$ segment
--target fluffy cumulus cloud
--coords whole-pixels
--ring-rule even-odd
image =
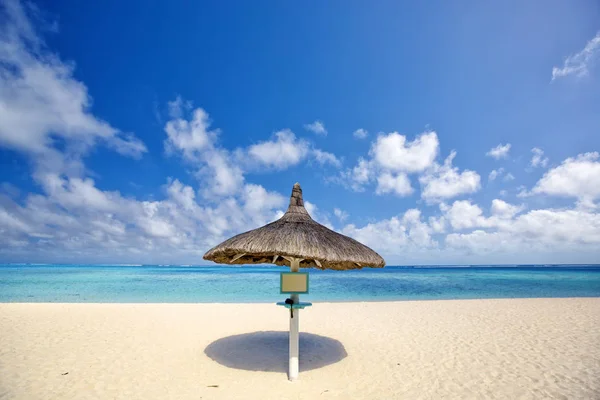
[[[165,148],[168,153],[179,152],[187,159],[192,161],[200,159],[201,155],[207,150],[211,150],[219,132],[209,130],[210,122],[208,114],[201,108],[194,110],[191,120],[187,120],[183,117],[180,107],[178,112],[171,111],[172,115],[178,116],[167,122],[164,129],[167,135],[165,142]]]
[[[524,263],[594,262],[600,253],[600,214],[589,209],[574,208],[536,209],[527,211],[524,205],[511,204],[499,199],[493,199],[488,213],[478,205],[466,200],[458,200],[450,205],[440,203],[440,214],[424,219],[419,210],[411,209],[404,214],[376,222],[372,222],[360,227],[350,224],[343,228],[343,232],[371,246],[382,254],[389,263],[411,264],[416,259],[420,263],[488,263],[492,260],[498,263]]]
[[[297,139],[293,132],[289,130],[283,130],[275,133],[273,139],[250,146],[247,151],[248,156],[259,166],[276,169],[284,169],[290,166],[295,165],[302,161],[308,155],[309,149],[309,144],[305,140]]]
[[[286,204],[287,199],[278,193],[269,192],[260,185],[252,184],[245,185],[243,196],[244,204],[244,209],[252,213],[256,213],[260,214],[263,210],[282,209]]]
[[[410,181],[406,174],[402,173],[399,173],[395,175],[389,172],[384,172],[377,177],[377,183],[376,194],[392,193],[401,197],[409,195],[413,193],[413,189],[411,185]]]
[[[444,203],[440,204],[440,209],[444,214],[444,219],[456,230],[461,230],[475,228],[486,228],[502,226],[506,220],[513,217],[524,210],[524,206],[510,204],[500,199],[493,199],[491,206],[491,217],[485,217],[482,208],[468,200],[461,200],[455,201],[450,207]]]
[[[508,143],[504,145],[500,144],[497,146],[489,150],[486,154],[486,155],[496,159],[497,160],[504,158],[507,158],[511,147],[511,143]]]
[[[570,209],[541,209],[518,215],[513,218],[498,219],[492,226],[485,226],[481,229],[475,229],[469,232],[455,232],[446,236],[445,245],[449,252],[455,252],[467,258],[484,260],[488,259],[505,260],[499,262],[524,263],[594,262],[598,256],[598,247],[600,243],[600,214],[588,210]]]
[[[456,152],[453,151],[446,159],[443,165],[435,165],[425,174],[419,178],[422,188],[421,197],[428,202],[432,203],[441,201],[461,195],[473,193],[479,190],[481,186],[481,178],[475,171],[467,170],[461,171],[452,165]]]
[[[567,256],[573,258],[573,250],[581,251],[580,262],[591,262],[599,254],[595,246],[600,245],[600,214],[589,210],[576,208],[554,209],[536,209],[524,213],[525,207],[521,205],[513,205],[498,199],[492,201],[490,216],[485,216],[481,208],[469,202],[457,201],[450,207],[446,206],[444,210],[446,217],[456,231],[447,235],[444,242],[448,253],[455,252],[464,256],[483,259],[484,256],[504,259],[508,262],[565,262]]]
[[[540,179],[532,190],[532,194],[545,194],[549,195],[576,198],[585,203],[592,203],[600,198],[600,156],[598,152],[592,152],[590,153],[580,154],[576,157],[568,158],[564,161],[558,167],[551,169]]]
[[[594,63],[596,63],[600,55],[600,32],[598,32],[585,46],[581,51],[575,54],[568,56],[565,60],[562,67],[553,67],[552,72],[552,81],[567,76],[574,76],[579,77],[586,76]]]
[[[369,158],[360,157],[354,167],[342,172],[340,181],[345,185],[356,191],[363,191],[366,185],[374,181],[377,185],[375,191],[378,194],[392,193],[403,196],[411,194],[413,190],[407,175],[422,172],[432,166],[439,151],[439,141],[435,132],[426,132],[418,136],[413,141],[408,141],[406,137],[396,132],[386,134],[380,134],[372,144],[369,153]]]
[[[525,207],[522,205],[513,205],[499,199],[494,199],[492,202],[491,211],[492,215],[501,218],[507,218],[505,217],[511,218],[520,212],[524,210]]]
[[[425,222],[419,210],[415,209],[409,209],[404,214],[392,217],[378,222],[370,223],[362,227],[358,227],[353,224],[346,225],[341,232],[375,249],[385,256],[392,256],[398,261],[398,255],[402,254],[405,259],[410,261],[415,257],[431,251],[437,249],[439,243],[433,239],[431,235],[433,231],[431,227]]]
[[[50,178],[48,184],[51,189],[43,195],[29,195],[23,205],[5,195],[0,195],[0,222],[1,244],[7,255],[15,257],[27,257],[33,247],[44,260],[85,262],[85,260],[158,263],[179,260],[198,263],[203,252],[233,232],[238,232],[256,227],[274,219],[279,209],[285,205],[285,200],[280,194],[269,192],[257,185],[246,185],[241,196],[237,199],[229,198],[214,205],[201,205],[193,188],[173,179],[165,187],[165,199],[158,201],[140,201],[124,197],[117,192],[105,192],[95,187],[93,180],[64,179],[55,176]]]
[[[435,132],[427,132],[420,135],[413,141],[407,141],[406,136],[394,132],[386,135],[380,135],[376,140],[371,149],[371,154],[375,162],[381,167],[387,170],[398,172],[406,172],[411,173],[423,171],[432,165],[439,151],[439,141]]]
[[[406,137],[395,132],[387,134],[380,134],[372,144],[369,153],[370,159],[359,158],[357,164],[352,168],[342,172],[338,181],[356,191],[364,191],[366,186],[372,183],[376,183],[375,194],[379,195],[390,194],[398,196],[408,196],[414,192],[409,175],[414,174],[419,175],[418,179],[422,186],[421,197],[429,203],[434,203],[462,195],[476,192],[480,187],[481,178],[475,171],[467,170],[462,171],[452,165],[456,152],[452,152],[441,166],[435,161],[439,153],[439,141],[436,132],[428,131],[417,136],[414,140],[408,141]],[[489,177],[492,181],[500,172],[496,171]]]
[[[446,221],[456,230],[466,229],[476,227],[483,227],[488,225],[487,219],[483,215],[483,210],[477,205],[471,203],[471,201],[463,200],[459,201],[455,201],[450,207],[443,203],[440,206],[440,210],[444,212]]]
[[[213,149],[212,151],[205,153],[203,157],[205,164],[199,168],[196,176],[200,178],[200,185],[205,186],[204,193],[208,198],[212,195],[221,196],[236,194],[242,187],[244,180],[243,171],[235,164],[226,150],[222,149]]]
[[[373,162],[361,157],[353,168],[341,172],[340,178],[333,181],[339,182],[343,185],[348,187],[355,191],[360,192],[364,191],[366,186],[375,176],[375,169]]]
[[[244,180],[243,169],[234,161],[232,153],[219,146],[218,141],[219,130],[211,128],[211,123],[208,113],[201,108],[191,109],[191,104],[184,110],[182,106],[183,100],[178,97],[175,101],[169,103],[170,114],[174,117],[166,123],[164,129],[167,137],[164,142],[165,150],[168,155],[181,155],[184,161],[196,169],[195,175],[198,179],[203,194],[206,198],[237,194],[241,190]]]
[[[327,131],[322,121],[317,120],[312,123],[308,124],[305,124],[304,127],[305,129],[318,135],[322,135],[325,136],[327,135]]]

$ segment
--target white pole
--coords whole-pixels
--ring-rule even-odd
[[[289,347],[289,372],[288,376],[290,381],[294,381],[298,378],[299,370],[299,315],[300,309],[293,309],[293,319],[292,317],[292,313],[290,313],[290,324]],[[299,272],[299,264],[300,260],[296,258],[291,258],[291,272]],[[292,294],[291,297],[295,305],[299,303],[299,294]]]

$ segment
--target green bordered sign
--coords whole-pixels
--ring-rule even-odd
[[[280,294],[309,294],[309,286],[308,273],[304,272],[282,272],[280,275]]]

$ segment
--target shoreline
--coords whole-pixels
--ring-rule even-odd
[[[544,300],[555,299],[559,300],[580,299],[600,299],[600,296],[571,296],[569,297],[508,297],[474,298],[425,299],[408,299],[386,300],[343,300],[335,301],[327,300],[323,301],[315,300],[311,300],[313,305],[326,304],[343,304],[366,303],[373,303],[377,304],[386,303],[434,302],[473,301],[490,301],[513,300]],[[234,301],[230,302],[49,302],[45,301],[35,302],[0,302],[0,307],[3,305],[25,305],[29,304],[40,305],[44,304],[53,305],[134,305],[138,304],[143,305],[265,305],[274,304],[281,300],[274,299],[273,301],[257,302],[253,301],[247,302],[238,302]]]
[[[600,390],[600,297],[584,298],[486,299],[418,301],[319,303],[300,312],[300,376],[297,382],[288,382],[286,373],[289,311],[268,303],[0,303],[0,397],[23,399],[63,398],[178,399],[278,399],[484,398],[503,399],[526,398],[596,398]]]

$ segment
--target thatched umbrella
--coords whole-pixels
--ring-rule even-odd
[[[324,269],[346,270],[367,267],[383,267],[386,263],[379,254],[355,240],[331,230],[313,220],[304,206],[301,187],[297,182],[293,188],[289,206],[287,212],[278,220],[259,228],[234,236],[208,251],[203,258],[219,263],[230,264],[255,264],[274,263],[278,265],[291,265],[291,258],[300,259],[299,268],[313,267]]]
[[[385,264],[383,258],[373,250],[353,239],[329,229],[313,220],[304,206],[301,187],[297,182],[293,188],[289,206],[285,214],[278,220],[259,228],[235,236],[214,247],[204,255],[204,259],[224,264],[258,264],[273,263],[279,265],[289,265],[292,272],[298,272],[299,268],[310,268],[342,270],[370,267],[382,268]],[[298,311],[295,318],[290,318],[290,380],[296,379],[298,372]],[[294,304],[299,304],[299,295],[291,295]]]

